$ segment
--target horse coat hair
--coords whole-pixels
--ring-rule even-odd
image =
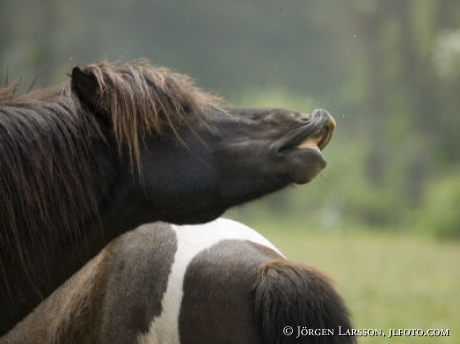
[[[355,337],[339,335],[339,329],[343,333],[352,328],[347,309],[325,275],[308,265],[289,261],[263,236],[246,226],[231,220],[219,219],[206,224],[178,226],[160,222],[143,226],[115,240],[4,337],[0,339],[1,344],[79,343],[98,344],[138,343],[143,344],[208,344],[218,343],[233,344],[324,343],[355,343]],[[297,336],[297,328],[305,327],[314,332],[307,336]],[[288,325],[295,331],[289,336],[282,330]]]

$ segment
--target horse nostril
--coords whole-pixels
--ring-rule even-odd
[[[336,123],[334,119],[329,113],[327,110],[321,109],[315,109],[312,114],[312,115],[314,119],[326,124],[326,126],[330,129],[334,129],[336,125]]]
[[[327,117],[331,117],[331,116],[328,112],[327,110],[321,109],[315,109],[312,114],[312,116],[317,117],[321,117],[325,116]]]

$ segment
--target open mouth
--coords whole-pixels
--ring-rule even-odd
[[[305,137],[305,133],[301,133],[292,138],[281,147],[280,151],[291,149],[303,150],[304,149],[311,149],[315,150],[319,152],[325,148],[328,144],[331,141],[336,124],[332,119],[330,119],[311,134],[310,133]]]
[[[335,124],[333,125],[328,122],[328,123],[294,147],[294,148],[299,149],[314,149],[320,151],[324,149],[332,139]]]

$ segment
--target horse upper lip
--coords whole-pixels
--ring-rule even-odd
[[[310,149],[323,150],[328,144],[331,141],[336,124],[332,118],[328,118],[328,120],[324,122],[318,124],[314,130],[309,126],[305,129],[300,131],[300,132],[289,139],[281,146],[279,150],[280,152],[285,150],[294,149]]]

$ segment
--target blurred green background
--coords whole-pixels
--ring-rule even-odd
[[[332,276],[350,306],[358,328],[450,328],[451,337],[362,338],[361,343],[458,343],[460,339],[460,271],[456,265],[460,260],[460,73],[460,2],[456,0],[167,0],[92,0],[70,1],[0,0],[0,74],[13,79],[22,78],[24,88],[38,75],[37,86],[47,86],[64,80],[73,64],[87,64],[99,59],[115,61],[144,58],[192,76],[200,87],[224,96],[229,104],[247,106],[275,106],[307,111],[320,107],[330,110],[338,125],[335,137],[324,153],[329,162],[327,169],[308,186],[296,187],[231,211],[226,215],[241,220],[264,233],[293,259],[311,262]]]

